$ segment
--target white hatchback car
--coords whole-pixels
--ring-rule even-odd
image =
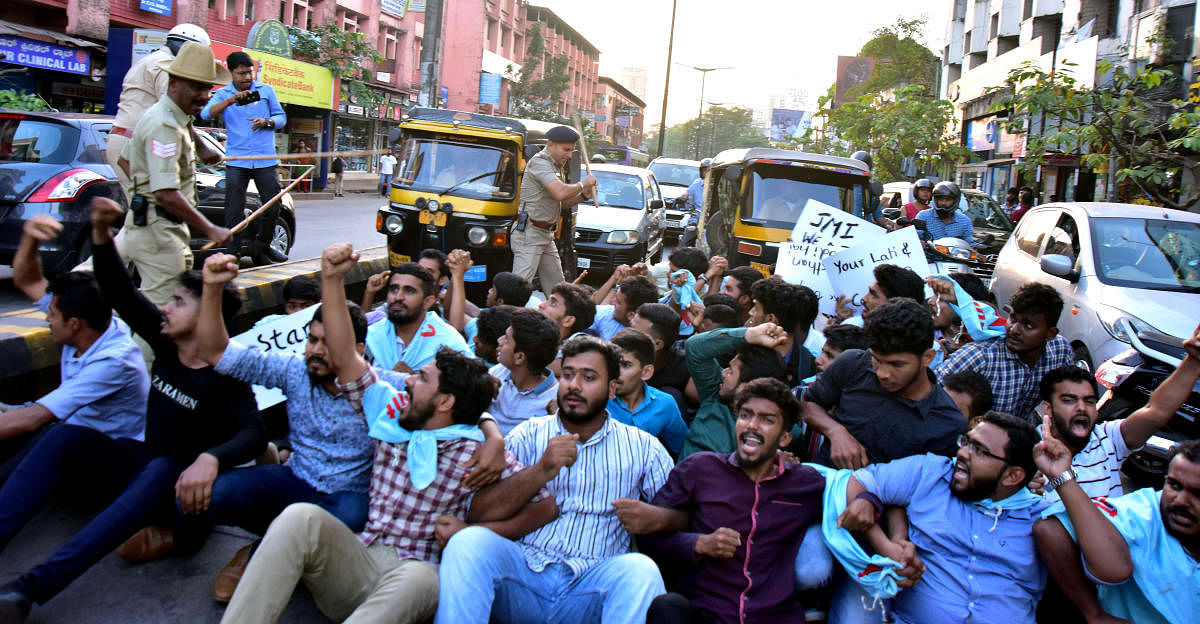
[[[1125,319],[1138,331],[1152,330],[1183,338],[1190,337],[1195,328],[1200,301],[1200,214],[1133,204],[1067,202],[1037,206],[1023,216],[1004,248],[1000,251],[990,287],[1002,309],[1006,308],[1015,290],[1027,282],[1042,282],[1057,289],[1065,303],[1058,325],[1061,334],[1072,343],[1077,364],[1092,369],[1127,348],[1130,341],[1118,320]]]

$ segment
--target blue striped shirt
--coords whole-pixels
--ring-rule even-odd
[[[541,572],[550,563],[564,563],[577,575],[604,560],[629,551],[631,539],[618,519],[611,503],[619,497],[649,501],[665,482],[672,468],[672,461],[660,442],[648,433],[605,416],[605,425],[585,442],[577,444],[578,458],[572,466],[563,468],[546,486],[559,506],[559,517],[519,540],[530,570]],[[507,449],[524,465],[532,465],[539,461],[552,436],[569,435],[556,414],[530,418],[513,429],[506,438]]]

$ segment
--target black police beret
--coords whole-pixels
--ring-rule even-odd
[[[547,140],[557,142],[575,142],[579,140],[580,136],[575,130],[567,126],[559,125],[547,131],[546,136]]]

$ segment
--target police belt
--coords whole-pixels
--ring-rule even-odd
[[[183,223],[183,219],[172,213],[167,209],[156,204],[154,198],[149,196],[145,196],[147,201],[147,206],[152,206],[160,217],[169,221],[179,224]]]

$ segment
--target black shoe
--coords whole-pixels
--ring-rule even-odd
[[[12,586],[11,584],[0,589],[0,624],[22,624],[28,616],[32,607],[32,601],[28,596]]]

